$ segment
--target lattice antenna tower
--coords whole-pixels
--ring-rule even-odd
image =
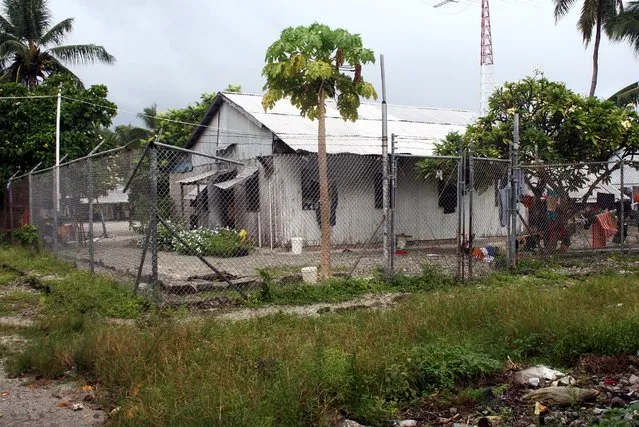
[[[480,114],[485,115],[488,110],[488,100],[494,88],[494,62],[492,37],[489,0],[482,0],[481,9],[481,26],[480,49]],[[435,9],[451,3],[459,3],[459,0],[442,0],[433,6]]]

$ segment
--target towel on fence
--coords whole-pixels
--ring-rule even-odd
[[[608,211],[595,216],[595,221],[592,227],[592,244],[593,248],[605,248],[607,239],[613,236],[617,233],[617,229],[616,222],[609,211]]]
[[[503,227],[507,227],[509,218],[510,194],[510,185],[508,185],[500,190],[498,194],[498,209],[500,224]]]
[[[554,212],[556,211],[559,204],[559,198],[558,196],[549,194],[546,199],[546,207],[548,212]]]

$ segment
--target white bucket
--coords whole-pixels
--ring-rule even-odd
[[[292,253],[297,255],[302,254],[303,243],[303,239],[300,237],[292,237],[291,240],[291,251]]]
[[[304,267],[301,269],[303,281],[306,283],[310,283],[312,284],[317,283],[317,267],[313,266],[311,267]]]

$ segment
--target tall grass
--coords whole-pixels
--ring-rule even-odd
[[[50,326],[50,333],[13,361],[13,371],[28,369],[54,377],[74,366],[83,374],[98,381],[118,396],[122,408],[113,420],[116,425],[174,425],[329,426],[342,414],[378,426],[435,390],[448,390],[458,381],[497,372],[508,357],[525,362],[545,362],[559,368],[572,364],[582,353],[620,354],[639,350],[639,289],[636,275],[590,276],[570,285],[550,280],[518,279],[512,275],[510,284],[504,283],[505,276],[473,286],[416,294],[392,310],[328,315],[318,318],[301,318],[282,314],[236,323],[207,320],[189,323],[165,321],[147,322],[145,327],[106,324],[86,318],[81,324]]]

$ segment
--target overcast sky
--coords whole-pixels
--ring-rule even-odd
[[[439,0],[326,0],[309,2],[301,0],[250,1],[246,0],[108,0],[49,0],[56,21],[68,17],[75,17],[75,30],[67,43],[94,43],[103,45],[118,59],[114,66],[94,65],[73,68],[86,84],[107,84],[112,100],[123,110],[136,112],[155,102],[160,110],[182,107],[199,99],[200,93],[221,90],[231,83],[241,85],[244,92],[261,93],[263,82],[261,75],[265,51],[285,27],[319,22],[361,34],[364,45],[385,56],[388,102],[394,104],[479,110],[479,91],[480,0],[463,0],[438,9],[431,7]],[[573,90],[585,94],[589,89],[592,66],[592,48],[585,49],[576,27],[581,0],[576,3],[575,11],[555,25],[551,0],[491,0],[491,9],[496,83],[520,79],[539,67],[551,79],[564,81]],[[606,40],[601,44],[598,96],[607,97],[620,88],[639,79],[639,62],[627,44],[613,44]],[[365,75],[381,93],[378,65],[365,69]],[[134,115],[121,112],[115,123],[137,122]]]

